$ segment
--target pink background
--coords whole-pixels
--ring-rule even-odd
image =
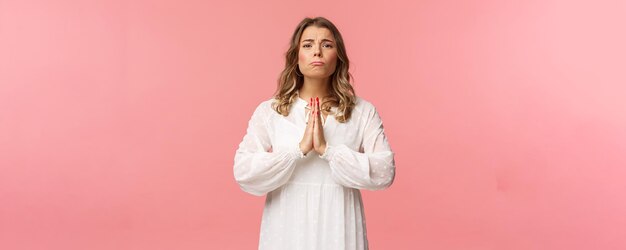
[[[626,31],[626,3],[620,0],[582,1],[369,1],[219,1],[68,1],[0,0],[0,250],[51,249],[256,249],[264,199],[241,192],[232,175],[233,157],[255,106],[272,95],[291,33],[303,16],[326,16],[343,32],[358,95],[378,106],[392,147],[396,153],[397,176],[392,188],[377,192],[363,191],[371,249],[571,249],[626,249]]]

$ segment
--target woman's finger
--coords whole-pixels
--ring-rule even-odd
[[[317,96],[316,98],[315,102],[316,101],[315,105],[316,113],[317,118],[320,118],[320,114],[319,109],[320,111],[319,103],[319,99]]]
[[[311,96],[310,100],[309,111],[309,115],[307,123],[307,128],[311,128],[313,127],[315,118],[314,115],[313,110],[314,112],[314,100]]]
[[[318,132],[321,130],[322,126],[322,122],[320,114],[319,102],[319,98],[317,97],[316,96],[315,103],[315,116],[316,122],[315,124],[316,132]]]
[[[319,98],[316,98],[316,103],[317,115],[318,113],[317,118],[320,119],[320,127],[324,126],[323,125],[322,123],[324,120],[322,118],[321,109],[321,105],[319,101]]]
[[[319,152],[320,152],[321,148],[325,146],[325,141],[323,129],[321,109],[319,101],[319,98],[316,98],[315,103],[315,116],[316,120],[315,124],[313,140],[314,144],[314,148]]]
[[[316,116],[316,111],[314,107],[311,112],[311,116],[313,120],[311,124],[311,133],[313,145],[313,149],[315,145],[315,139],[317,131],[317,128],[319,120]]]

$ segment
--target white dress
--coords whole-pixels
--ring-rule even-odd
[[[345,123],[338,123],[332,114],[327,116],[323,126],[327,147],[323,156],[313,151],[303,155],[298,145],[304,134],[308,112],[305,108],[309,103],[298,97],[296,102],[292,105],[289,115],[285,117],[273,110],[271,106],[273,99],[262,102],[255,110],[248,124],[247,131],[235,154],[234,163],[234,176],[243,191],[258,196],[267,195],[261,223],[259,243],[259,250],[359,250],[368,249],[365,218],[360,189],[379,190],[389,187],[393,182],[395,175],[394,155],[385,136],[381,118],[372,104],[358,97],[350,120]]]

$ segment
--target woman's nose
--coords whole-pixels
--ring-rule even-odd
[[[321,51],[319,47],[315,47],[314,54],[314,56],[318,56],[320,57],[322,56]]]

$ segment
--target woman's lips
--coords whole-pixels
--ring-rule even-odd
[[[311,65],[317,66],[321,66],[325,64],[324,63],[320,61],[314,61],[316,62],[312,62]]]

